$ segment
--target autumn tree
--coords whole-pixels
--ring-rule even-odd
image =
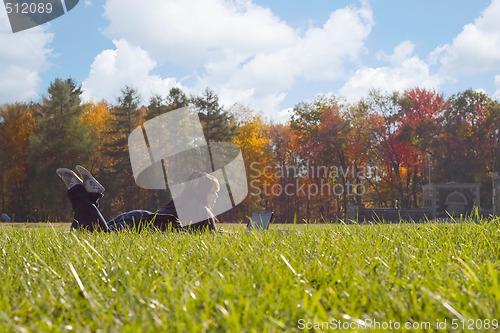
[[[243,219],[248,212],[262,210],[262,197],[256,193],[256,189],[260,188],[264,180],[263,173],[263,169],[268,163],[272,155],[269,145],[269,140],[266,136],[266,127],[262,116],[247,107],[240,105],[234,105],[230,111],[235,118],[238,129],[237,135],[232,141],[241,148],[242,154],[247,172],[247,179],[249,187],[249,195],[238,207],[239,217]]]
[[[488,150],[489,150],[488,154],[490,157],[490,161],[487,165],[489,166],[488,173],[500,172],[500,102],[496,101],[491,101],[488,107],[488,112],[486,121],[489,126],[489,130],[488,143],[489,141]]]
[[[265,209],[275,211],[281,222],[293,222],[297,216],[301,214],[301,199],[296,195],[296,191],[292,191],[293,196],[286,193],[280,193],[273,192],[273,186],[277,185],[279,189],[284,189],[288,186],[295,186],[295,179],[299,156],[299,152],[296,145],[297,141],[288,124],[269,122],[266,126],[265,134],[268,140],[272,155],[266,164],[256,173],[261,176],[261,185],[258,191],[252,189],[260,194]]]
[[[90,127],[92,138],[96,141],[96,145],[88,163],[85,167],[92,172],[97,171],[96,176],[100,176],[99,171],[100,170],[108,166],[110,162],[106,155],[103,153],[105,146],[111,144],[113,137],[106,134],[112,124],[116,119],[111,113],[111,108],[105,100],[103,100],[98,103],[88,103],[83,106],[84,111],[81,117],[82,123]]]
[[[377,116],[370,112],[369,106],[362,100],[355,104],[350,106],[345,116],[345,120],[349,125],[349,130],[346,134],[346,149],[349,155],[350,161],[349,166],[353,169],[348,174],[355,190],[350,198],[349,203],[358,205],[365,204],[373,206],[378,200],[379,196],[377,184],[379,180],[378,173],[378,161],[374,160],[374,156],[372,152],[377,143],[375,132]]]
[[[348,110],[338,97],[332,96],[328,97],[318,96],[310,103],[300,103],[294,107],[291,118],[290,127],[297,140],[297,146],[300,156],[298,162],[301,172],[297,175],[302,182],[306,182],[308,187],[310,186],[319,192],[306,198],[306,218],[318,218],[334,221],[338,218],[343,218],[348,202],[352,184],[347,179],[349,173],[351,158],[348,151],[347,136],[350,130],[350,126],[345,116]]]
[[[381,195],[379,203],[385,206],[392,206],[397,199],[401,207],[408,206],[406,189],[405,186],[407,174],[407,163],[413,159],[413,151],[407,150],[405,144],[398,139],[398,131],[401,125],[401,114],[400,97],[399,93],[395,92],[389,95],[385,95],[373,90],[365,100],[374,116],[374,133],[377,142],[372,152],[378,164],[379,175],[383,183],[378,190]]]
[[[484,160],[483,149],[487,133],[487,124],[486,123],[487,109],[490,100],[485,94],[468,90],[453,96],[449,99],[447,108],[441,118],[442,126],[442,132],[439,139],[440,143],[436,148],[435,155],[437,158],[433,170],[433,175],[442,181],[474,182],[479,181],[483,175],[483,170]]]
[[[15,214],[18,221],[27,219],[30,214],[31,210],[30,204],[34,198],[30,194],[29,185],[30,166],[28,156],[30,137],[36,125],[36,121],[33,115],[32,108],[37,106],[20,103],[4,105],[0,109],[0,212],[5,212],[9,214]]]
[[[426,174],[426,170],[429,166],[430,161],[432,157],[433,150],[439,143],[439,134],[441,130],[441,125],[438,118],[444,113],[447,103],[443,95],[431,90],[424,90],[416,88],[404,92],[399,101],[401,109],[399,116],[399,127],[396,132],[397,140],[402,152],[403,163],[406,173],[405,181],[406,193],[404,205],[416,207],[421,205],[421,196],[424,179],[431,181]]]
[[[495,147],[498,147],[498,127],[495,128],[495,118],[498,111],[498,105],[483,93],[467,90],[449,98],[447,107],[440,120],[442,124],[442,130],[439,140],[439,145],[435,148],[432,171],[433,179],[445,182],[453,181],[462,182],[478,182],[482,184],[482,202],[485,206],[491,202],[483,199],[491,197],[491,182],[490,175],[495,166]]]

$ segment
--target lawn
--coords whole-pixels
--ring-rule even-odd
[[[66,227],[46,225],[42,228],[19,228],[8,226],[0,227],[0,328],[1,332],[62,331],[123,332],[156,331],[181,332],[189,331],[252,332],[270,332],[342,329],[346,331],[467,331],[471,328],[494,332],[500,318],[500,231],[497,220],[482,220],[475,223],[452,223],[297,226],[302,231],[283,234],[273,231],[248,233],[242,227],[232,226],[233,234],[197,234],[142,232],[102,233],[68,232]]]

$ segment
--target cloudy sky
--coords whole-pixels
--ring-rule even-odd
[[[418,87],[435,89],[447,96],[467,89],[482,90],[491,97],[500,99],[500,0],[442,0],[398,1],[376,0],[357,1],[335,0],[108,0],[80,0],[79,4],[67,14],[41,26],[13,34],[5,10],[0,8],[0,104],[18,101],[38,100],[45,95],[49,84],[56,78],[72,78],[82,84],[85,100],[107,100],[114,103],[125,84],[139,89],[145,105],[153,93],[164,95],[175,85],[189,94],[198,94],[208,86],[215,91],[227,107],[235,103],[247,105],[278,121],[286,119],[286,110],[299,102],[310,100],[317,94],[339,94],[354,102],[374,88],[389,91]]]

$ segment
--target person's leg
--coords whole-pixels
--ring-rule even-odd
[[[141,229],[144,223],[146,223],[145,219],[149,216],[153,214],[153,213],[147,210],[134,210],[119,215],[111,220],[107,222],[107,226],[110,231],[116,231],[121,230],[125,228]]]
[[[74,218],[71,229],[77,229],[81,228],[91,231],[98,230],[109,231],[105,220],[99,210],[97,201],[103,196],[104,188],[88,171],[78,164],[77,169],[82,177],[82,179],[71,170],[66,168],[60,168],[55,171],[68,188],[67,195],[72,205],[74,213]]]
[[[72,229],[84,229],[90,231],[100,230],[108,232],[109,229],[105,220],[98,208],[97,200],[102,197],[102,193],[88,193],[83,184],[78,184],[67,190],[67,195],[72,205],[74,213],[74,220],[72,224]]]
[[[105,189],[94,177],[90,172],[80,165],[77,165],[76,168],[79,173],[81,177],[82,182],[85,187],[86,191],[90,193],[102,193],[106,190]]]

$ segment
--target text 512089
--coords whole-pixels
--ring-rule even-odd
[[[5,5],[7,14],[15,13],[20,14],[48,14],[52,13],[53,9],[52,3],[48,2],[49,3],[11,3],[7,2]]]

